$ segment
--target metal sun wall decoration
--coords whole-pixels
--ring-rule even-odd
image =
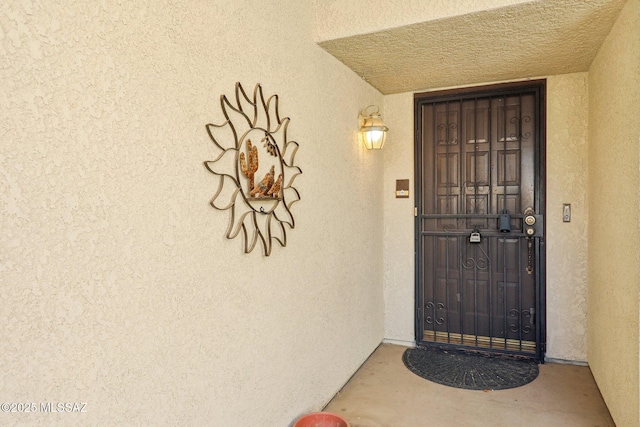
[[[270,255],[274,241],[286,247],[286,227],[294,228],[294,219],[290,209],[293,204],[300,199],[299,193],[293,186],[294,179],[303,172],[294,163],[294,157],[299,146],[297,142],[287,140],[288,117],[280,118],[278,108],[278,95],[273,95],[265,100],[261,84],[256,84],[252,98],[248,96],[240,83],[235,84],[235,104],[224,95],[220,97],[221,108],[226,120],[221,124],[207,124],[206,129],[214,145],[216,159],[203,162],[205,167],[218,178],[218,189],[209,203],[217,210],[230,210],[230,222],[225,235],[229,239],[235,238],[242,231],[244,253],[250,253],[260,240],[266,257]]]

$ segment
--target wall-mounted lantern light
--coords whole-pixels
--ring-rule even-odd
[[[373,105],[371,105],[362,110],[359,116],[360,125],[359,134],[361,140],[367,149],[382,149],[385,143],[388,129],[385,125],[380,115],[378,107]],[[370,113],[366,114],[371,108],[372,110]]]

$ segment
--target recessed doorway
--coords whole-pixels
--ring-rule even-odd
[[[414,98],[415,118],[416,223],[416,340],[419,345],[439,344],[492,352],[516,354],[543,360],[545,348],[544,226],[545,204],[544,156],[545,80],[476,88],[416,94]]]

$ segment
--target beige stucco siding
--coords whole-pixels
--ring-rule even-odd
[[[640,0],[630,0],[622,11],[618,20],[599,52],[589,71],[589,282],[588,305],[588,362],[617,426],[635,426],[639,424],[638,397],[638,328],[640,276],[640,176],[639,165],[640,143]]]
[[[547,170],[546,233],[547,266],[546,270],[547,308],[547,358],[585,362],[587,359],[586,347],[587,271],[587,236],[588,212],[587,200],[588,164],[587,138],[588,130],[588,73],[550,76],[547,81],[547,127],[546,166]],[[563,222],[563,203],[571,203],[571,222]]]
[[[0,402],[87,402],[87,414],[3,414],[0,424],[133,425],[287,426],[301,412],[321,409],[383,339],[382,273],[382,159],[357,144],[358,111],[370,104],[382,105],[382,96],[312,41],[313,13],[309,2],[214,1],[42,2],[8,0],[0,3],[0,209]],[[303,174],[294,181],[302,199],[292,207],[296,228],[287,230],[287,248],[276,245],[267,259],[258,247],[249,255],[242,254],[242,238],[224,239],[231,213],[214,210],[210,205],[218,180],[202,166],[214,153],[204,124],[224,122],[219,96],[234,98],[235,82],[241,82],[249,92],[260,82],[267,96],[278,94],[281,117],[289,116],[288,138],[301,144],[295,159]]]

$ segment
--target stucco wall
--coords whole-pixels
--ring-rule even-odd
[[[638,327],[640,276],[640,173],[639,169],[640,135],[640,0],[630,0],[622,11],[616,23],[589,70],[589,270],[588,349],[589,363],[597,383],[617,426],[636,426],[640,424],[639,415]]]
[[[412,92],[385,96],[385,122],[389,128],[388,140],[384,150],[384,292],[385,314],[385,341],[411,346],[415,341],[414,324],[415,314],[415,290],[414,215],[415,198],[414,189],[415,185],[414,174],[414,139],[413,96]],[[409,199],[395,198],[395,183],[397,179],[410,179],[410,195]]]
[[[312,41],[314,13],[307,2],[224,1],[40,2],[9,0],[0,4],[0,213],[0,402],[87,402],[86,414],[0,414],[0,425],[142,425],[285,426],[302,412],[319,409],[345,382],[383,338],[382,253],[382,158],[357,145],[357,111],[370,104],[382,104],[382,96]],[[208,206],[218,182],[201,164],[214,153],[204,125],[224,121],[218,97],[232,94],[237,80],[249,90],[261,82],[266,95],[279,94],[281,116],[290,116],[289,138],[301,144],[295,161],[304,173],[294,181],[302,200],[292,206],[297,228],[288,231],[286,248],[276,247],[267,259],[258,250],[243,255],[241,241],[224,239],[230,215]]]
[[[587,362],[587,348],[586,314],[587,306],[587,235],[588,213],[587,205],[588,161],[587,139],[588,133],[588,73],[567,74],[547,78],[547,137],[546,160],[547,171],[546,236],[547,264],[546,274],[547,286],[547,358]],[[571,222],[563,222],[563,203],[571,203]]]
[[[585,189],[587,181],[586,161],[587,109],[587,77],[586,72],[566,75],[547,77],[547,236],[547,265],[548,341],[547,358],[586,362],[586,230],[587,218]],[[385,96],[385,122],[390,128],[388,145],[385,146],[384,238],[385,270],[384,288],[385,300],[385,337],[386,341],[410,344],[414,341],[414,234],[413,199],[395,199],[395,179],[410,178],[412,193],[414,184],[413,135],[413,93]],[[572,203],[573,217],[570,223],[562,223],[562,203]]]

